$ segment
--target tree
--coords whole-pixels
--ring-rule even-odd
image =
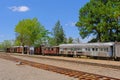
[[[24,45],[31,46],[32,46],[39,43],[40,39],[41,40],[49,34],[47,34],[48,32],[49,31],[45,30],[44,26],[42,26],[38,20],[36,19],[38,18],[35,18],[31,19],[24,19],[19,22],[16,26],[15,29],[16,34],[17,32],[16,39],[19,44],[19,41],[24,48]]]
[[[67,43],[73,43],[73,38],[71,37],[69,37]]]
[[[11,47],[13,44],[14,43],[10,40],[5,40],[0,44],[0,48],[5,51],[7,47],[8,48]]]
[[[40,46],[40,44],[44,45],[48,45],[48,41],[50,37],[47,35],[51,33],[47,30],[46,31],[43,27],[43,33],[42,31],[40,38],[34,43],[34,47],[35,46],[37,47]]]
[[[91,35],[95,35],[96,36],[96,40],[101,41],[99,42],[112,41],[120,41],[120,25],[118,21],[118,17],[120,16],[120,1],[118,0],[114,1],[116,0],[89,0],[91,1],[87,3],[84,7],[80,9],[79,14],[79,20],[76,24],[76,27],[77,25],[80,32],[81,37],[84,38],[85,38]]]
[[[74,38],[73,41],[74,44],[78,44],[81,43],[80,39],[78,38]]]
[[[0,45],[0,50],[3,50],[3,47],[1,42]]]
[[[88,43],[97,42],[97,39],[94,38],[89,41],[88,42]]]
[[[66,40],[64,31],[60,23],[60,21],[57,21],[57,22],[54,27],[53,30],[52,35],[53,33],[53,40],[55,44],[53,45],[57,45],[67,42],[64,40]]]
[[[55,46],[56,45],[55,41],[53,37],[50,37],[48,40],[48,45],[51,46]]]

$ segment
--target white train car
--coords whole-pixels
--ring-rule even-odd
[[[116,42],[118,43],[115,43],[114,50],[114,55],[113,55],[115,59],[120,60],[120,43]]]
[[[59,54],[71,55],[75,56],[73,55],[86,56],[99,57],[103,57],[116,58],[120,58],[120,43],[110,42],[106,43],[87,43],[73,44],[63,44],[59,45],[60,50],[58,51],[60,51]]]

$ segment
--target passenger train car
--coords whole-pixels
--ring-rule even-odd
[[[119,59],[120,57],[120,43],[110,42],[108,43],[88,43],[74,44],[63,44],[59,45],[60,50],[59,53],[59,54],[63,54],[76,56],[80,55],[78,56],[83,56],[98,57],[105,57]]]
[[[34,54],[38,55],[42,55],[42,46],[38,46],[40,47],[34,47]]]
[[[22,53],[22,46],[11,46],[13,47],[6,48],[6,52],[13,53]],[[24,54],[28,53],[27,52],[27,47],[25,45],[24,50]]]
[[[59,47],[58,46],[54,46],[50,47],[51,46],[45,47],[46,46],[42,47],[42,52],[40,52],[44,55],[59,55]]]
[[[62,44],[58,46],[42,46],[44,45],[37,47],[35,47],[34,50],[34,54],[41,55],[59,55],[74,56],[86,56],[98,58],[101,57],[106,58],[119,59],[120,61],[120,43],[116,42],[109,42],[105,43],[88,43],[72,44]],[[21,47],[10,47],[12,48],[7,48],[7,52],[9,52],[22,53]],[[25,53],[27,53],[27,48],[24,48]]]

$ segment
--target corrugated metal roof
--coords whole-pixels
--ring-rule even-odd
[[[86,43],[74,44],[62,44],[58,46],[62,48],[63,46],[64,48],[67,47],[94,47],[107,46],[111,46],[115,44],[114,42],[110,42],[106,43]]]

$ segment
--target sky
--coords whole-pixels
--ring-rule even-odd
[[[47,30],[52,31],[52,29],[55,25],[58,20],[59,20],[65,32],[66,36],[67,37],[80,38],[81,42],[86,42],[91,39],[90,38],[90,37],[83,40],[81,38],[79,34],[78,28],[75,25],[75,24],[79,19],[79,12],[80,8],[81,8],[90,0],[1,0],[0,3],[0,42],[4,41],[5,40],[14,40],[15,38],[15,30],[14,32],[15,27],[18,23],[21,20],[29,18],[31,19],[35,17],[39,20],[39,21]]]

